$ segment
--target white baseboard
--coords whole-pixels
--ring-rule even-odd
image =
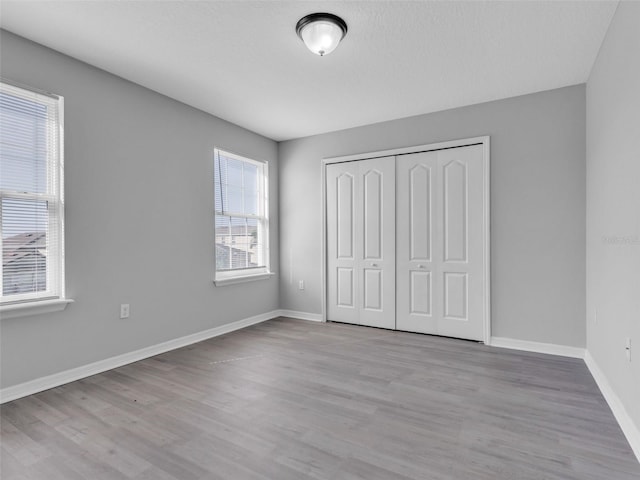
[[[584,358],[585,352],[584,348],[545,343],[528,341],[502,337],[491,337],[490,346],[525,351],[548,354],[556,355],[575,358]]]
[[[322,322],[322,314],[317,314],[305,312],[296,311],[281,309],[279,315],[285,317],[293,318],[297,319],[313,321]]]
[[[584,359],[587,366],[590,372],[603,395],[629,443],[639,462],[640,462],[640,427],[636,425],[627,412],[619,397],[614,391],[603,373],[591,355],[589,351],[586,351]]]
[[[179,348],[250,326],[282,315],[280,310],[274,310],[217,327],[147,347],[134,351],[40,378],[2,389],[0,389],[0,404],[33,394],[128,364]]]

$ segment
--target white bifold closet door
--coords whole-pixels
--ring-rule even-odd
[[[470,146],[397,156],[397,296],[396,329],[476,340],[483,340],[483,263],[483,145]]]
[[[326,165],[327,215],[327,268],[328,272],[327,311],[328,320],[395,329],[395,157],[384,157],[365,160]]]

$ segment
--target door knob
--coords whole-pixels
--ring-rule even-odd
[[[378,267],[378,264],[374,263],[373,262],[372,267]]]
[[[419,266],[418,264],[418,268],[422,268],[421,269],[425,268],[425,265],[420,264]]]

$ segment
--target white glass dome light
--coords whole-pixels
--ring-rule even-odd
[[[341,18],[329,13],[315,13],[306,16],[299,20],[296,26],[296,32],[310,51],[317,55],[323,56],[330,53],[336,48],[347,32],[347,25]]]

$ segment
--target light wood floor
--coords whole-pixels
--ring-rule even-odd
[[[6,404],[2,406],[2,478],[6,480],[143,479],[155,480],[248,479],[374,479],[537,480],[640,479],[640,467],[583,361],[493,348],[470,342],[338,324],[323,324],[281,318],[187,347]]]

